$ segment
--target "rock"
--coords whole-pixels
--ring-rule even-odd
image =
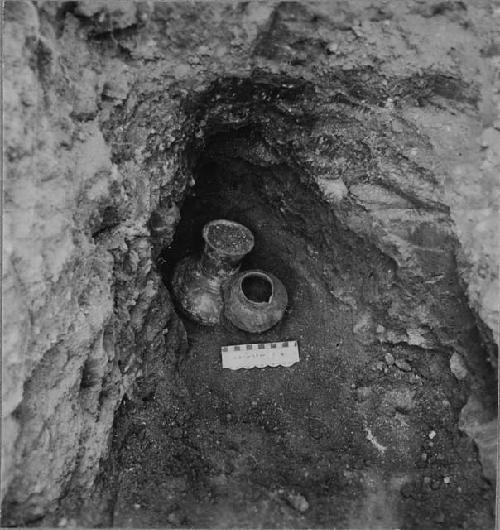
[[[388,366],[392,366],[394,364],[395,360],[392,354],[388,352],[385,355],[385,360]]]
[[[468,371],[464,364],[462,357],[456,352],[454,352],[450,359],[450,369],[453,374],[458,380],[462,380],[466,378],[468,374]]]
[[[107,32],[116,29],[124,29],[137,23],[138,19],[138,11],[137,4],[133,2],[124,2],[120,0],[81,0],[76,7],[76,13],[81,16],[90,18],[94,18],[96,27],[103,31]]]
[[[331,55],[337,53],[339,48],[339,44],[336,42],[331,42],[327,44],[326,49],[327,53]]]
[[[327,199],[334,203],[338,203],[342,201],[348,196],[349,190],[341,179],[332,180],[328,179],[320,179],[318,183],[321,190]]]
[[[174,204],[169,207],[160,207],[153,211],[150,218],[149,225],[151,234],[155,237],[161,238],[163,240],[168,241],[172,239],[174,234],[175,228],[180,218],[180,212],[178,207]]]
[[[198,54],[204,56],[210,56],[211,54],[211,52],[208,46],[203,45],[198,48]]]
[[[103,95],[111,99],[115,99],[118,103],[126,99],[129,89],[128,83],[126,77],[118,74],[116,78],[106,80],[103,86]]]
[[[356,322],[354,323],[353,330],[357,340],[363,344],[369,344],[374,343],[375,339],[373,331],[373,321],[371,313],[367,311],[360,314]]]
[[[396,367],[402,371],[406,372],[410,372],[411,370],[411,366],[407,361],[403,360],[396,360],[395,363]]]
[[[302,494],[289,493],[286,497],[287,502],[296,510],[301,513],[306,512],[309,508],[309,503]]]
[[[424,331],[420,329],[407,329],[406,333],[408,337],[408,344],[416,346],[424,347],[428,346],[428,342],[424,335]]]
[[[491,419],[491,415],[484,407],[480,401],[476,396],[471,395],[460,413],[459,424],[459,428],[475,441],[477,446],[484,476],[492,483],[496,483],[497,473],[497,457],[498,435],[498,418]]]
[[[366,207],[375,209],[380,208],[386,209],[399,208],[406,208],[410,207],[410,203],[402,197],[390,191],[383,187],[370,184],[357,184],[349,187],[349,193]]]

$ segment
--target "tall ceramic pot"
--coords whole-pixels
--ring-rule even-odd
[[[244,226],[238,223],[223,219],[217,219],[206,224],[203,229],[204,248],[201,256],[189,256],[180,261],[175,269],[172,281],[172,290],[175,298],[185,314],[193,320],[204,325],[214,325],[219,324],[223,306],[222,286],[239,271],[241,261],[252,249],[254,245],[254,238],[252,232]]]

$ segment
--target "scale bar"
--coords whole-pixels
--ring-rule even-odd
[[[224,346],[221,349],[223,368],[234,370],[241,369],[272,367],[282,366],[288,367],[300,361],[299,354],[299,350],[297,341],[287,341],[283,342],[279,342],[256,344],[244,344]]]

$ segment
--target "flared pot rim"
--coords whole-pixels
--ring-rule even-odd
[[[203,239],[208,247],[216,252],[218,255],[228,257],[243,257],[249,253],[253,249],[255,241],[253,233],[245,226],[237,222],[226,219],[215,219],[205,224],[203,228],[202,235]],[[240,249],[234,249],[214,244],[210,237],[211,228],[218,225],[232,226],[238,229],[243,234],[247,236],[245,243]]]

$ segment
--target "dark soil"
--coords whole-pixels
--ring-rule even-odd
[[[228,224],[223,224],[217,223],[209,227],[207,236],[208,240],[213,247],[231,255],[243,255],[248,252],[249,252],[253,244],[253,240],[250,234],[248,234],[246,230],[236,225]]]
[[[403,343],[393,346],[363,339],[353,331],[359,328],[359,316],[378,295],[357,271],[361,265],[338,251],[335,263],[282,212],[269,206],[269,201],[260,194],[262,186],[250,177],[234,177],[224,169],[212,167],[200,180],[186,201],[173,245],[161,256],[167,285],[174,264],[184,255],[200,248],[202,226],[211,219],[226,217],[248,226],[255,235],[255,247],[244,263],[244,268],[259,268],[274,274],[286,285],[290,302],[282,322],[261,335],[248,334],[227,325],[208,329],[185,320],[188,344],[180,350],[177,345],[147,361],[134,399],[123,405],[117,421],[113,452],[114,498],[108,523],[120,527],[301,528],[465,528],[484,529],[493,527],[493,488],[483,479],[473,442],[457,430],[458,415],[466,399],[466,388],[449,373],[449,351],[427,351]],[[298,340],[301,361],[288,369],[282,367],[233,371],[221,369],[220,347],[230,344]],[[333,295],[334,267],[345,272],[357,310]],[[367,248],[359,249],[375,276],[387,265],[383,256]],[[287,191],[307,201],[298,183],[291,180]],[[170,327],[182,334],[182,325],[174,319]]]

